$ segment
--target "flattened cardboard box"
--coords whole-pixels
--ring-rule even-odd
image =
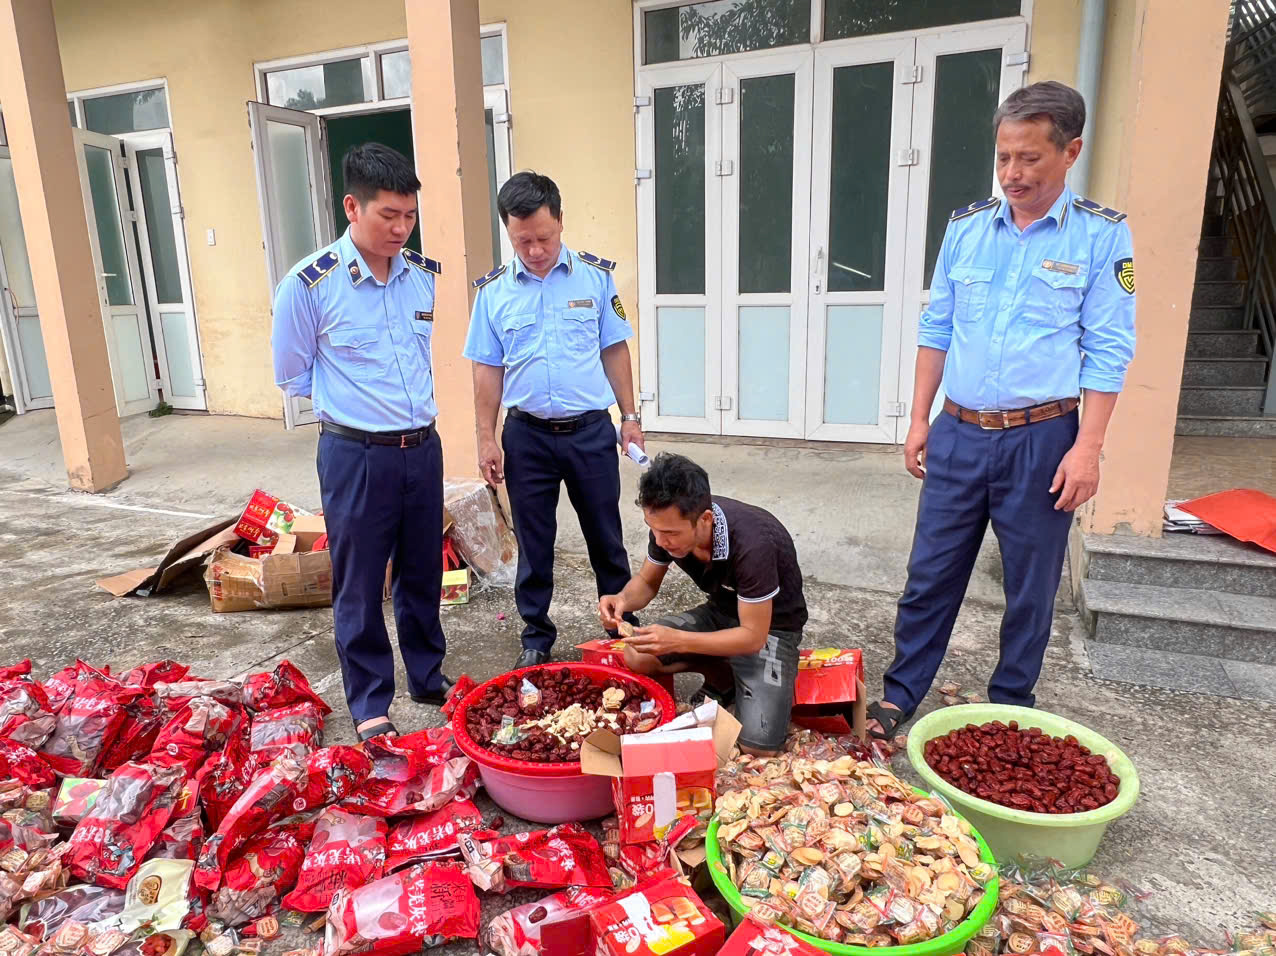
[[[117,597],[132,595],[145,597],[157,594],[168,588],[181,575],[203,564],[205,558],[219,548],[233,546],[240,540],[233,529],[239,518],[236,516],[216,523],[186,536],[172,545],[156,567],[141,568],[97,580],[97,586]]]

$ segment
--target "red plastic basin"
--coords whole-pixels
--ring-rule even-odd
[[[534,822],[554,823],[595,819],[614,812],[610,778],[583,774],[578,762],[536,762],[512,758],[484,749],[469,735],[467,725],[468,711],[490,686],[503,684],[511,676],[532,676],[541,671],[568,669],[574,676],[587,675],[600,685],[611,679],[634,681],[640,685],[660,710],[660,725],[672,720],[676,712],[672,696],[653,679],[627,670],[602,665],[573,662],[559,662],[507,672],[476,687],[459,703],[452,717],[453,732],[458,747],[478,764],[483,785],[494,801],[507,812]]]

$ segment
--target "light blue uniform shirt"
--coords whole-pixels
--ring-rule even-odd
[[[375,278],[347,231],[339,240],[293,267],[275,292],[272,343],[276,384],[289,395],[310,397],[320,420],[372,432],[417,430],[434,422],[437,412],[433,388],[431,348],[435,279],[440,264],[406,248],[392,258],[385,284]]]
[[[947,351],[943,381],[944,393],[959,405],[976,410],[1009,410],[1077,396],[1081,388],[1119,393],[1135,347],[1135,308],[1132,239],[1123,214],[1077,197],[1066,187],[1046,216],[1021,231],[1014,223],[1008,201],[988,199],[954,212],[943,240],[932,281],[930,304],[920,318],[918,345]]]
[[[601,351],[634,335],[623,310],[611,272],[616,264],[585,253],[575,253],[563,244],[557,263],[542,280],[526,269],[518,258],[474,282],[478,288],[463,355],[480,364],[504,367],[502,404],[542,418],[562,418],[609,407],[616,401],[602,364]]]

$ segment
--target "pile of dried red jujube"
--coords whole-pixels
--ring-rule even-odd
[[[979,725],[969,724],[926,742],[924,753],[927,764],[949,783],[966,793],[1010,808],[1039,813],[1073,813],[1097,809],[1115,799],[1121,782],[1102,755],[1094,754],[1070,735],[1061,739],[1044,733],[1038,728],[1019,729],[1017,721],[995,721]]]

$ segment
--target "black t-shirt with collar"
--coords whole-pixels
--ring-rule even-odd
[[[649,534],[648,559],[658,565],[677,564],[709,597],[712,603],[725,613],[738,618],[738,601],[757,603],[771,599],[773,603],[771,631],[801,632],[808,618],[802,587],[802,578],[793,541],[786,528],[771,514],[763,509],[727,497],[713,496],[713,536],[711,557],[708,563],[702,562],[692,554],[676,559],[656,544],[654,534]]]

